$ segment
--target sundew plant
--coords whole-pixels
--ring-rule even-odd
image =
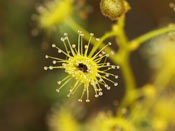
[[[90,95],[97,97],[102,96],[105,89],[109,90],[118,86],[118,81],[121,81],[120,76],[123,80],[125,84],[116,88],[125,88],[124,97],[119,101],[115,112],[111,111],[105,112],[101,111],[97,112],[95,116],[89,116],[85,122],[78,119],[76,114],[73,110],[79,107],[73,102],[78,100],[74,97],[68,102],[75,104],[73,107],[68,104],[62,106],[61,109],[55,108],[56,112],[51,115],[49,119],[49,125],[51,130],[56,131],[85,131],[83,130],[92,131],[171,131],[175,130],[175,114],[172,109],[175,109],[174,93],[175,75],[175,26],[172,22],[162,27],[148,32],[131,40],[127,37],[125,29],[125,24],[127,20],[127,13],[134,8],[129,5],[133,1],[119,0],[106,0],[96,1],[98,4],[104,19],[108,19],[112,21],[111,28],[108,32],[103,32],[101,37],[96,38],[93,33],[90,32],[78,23],[74,18],[77,12],[82,12],[83,6],[84,8],[88,5],[84,1],[62,0],[56,0],[52,1],[49,1],[45,6],[39,7],[39,13],[37,17],[39,28],[47,31],[52,29],[56,32],[59,32],[60,26],[64,23],[73,31],[77,34],[78,38],[75,43],[70,40],[71,33],[65,32],[57,43],[62,42],[59,44],[51,43],[51,46],[56,49],[58,56],[45,55],[46,60],[51,58],[52,62],[49,66],[44,66],[44,70],[63,70],[66,75],[64,78],[58,77],[58,87],[55,85],[56,93],[59,93],[63,90],[67,91],[67,97],[71,97],[72,94],[79,97],[78,102],[85,102],[96,101],[96,99],[91,99]],[[131,58],[131,54],[137,50],[141,50],[143,56],[148,62],[154,73],[152,80],[139,87],[136,83],[136,79],[130,63]],[[169,8],[173,12],[175,7],[173,3],[168,4]],[[110,44],[116,45],[119,49],[115,49]],[[108,41],[110,38],[114,38],[113,42]],[[95,25],[102,29],[101,25]],[[110,95],[107,91],[105,95]],[[118,73],[120,70],[121,77]],[[81,9],[78,5],[82,5]],[[81,109],[80,112],[84,112]]]
[[[0,3],[0,131],[175,131],[175,24],[175,0],[1,0]]]

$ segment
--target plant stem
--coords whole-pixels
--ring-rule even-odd
[[[126,87],[125,91],[125,95],[118,109],[117,115],[120,116],[122,115],[122,109],[130,104],[135,100],[136,88],[135,82],[132,71],[131,70],[129,63],[129,59],[131,51],[129,49],[129,44],[130,44],[124,31],[125,16],[123,16],[113,27],[113,31],[117,32],[116,33],[116,42],[119,46],[120,48],[118,52],[118,54],[121,59],[120,64],[123,76],[125,83],[125,87]]]
[[[126,48],[124,49],[128,48],[128,40],[124,30],[125,19],[125,15],[124,17],[123,15],[115,25],[113,25],[113,31],[116,32],[116,36],[117,36],[116,40],[118,45],[121,47],[119,48]]]
[[[117,39],[116,40],[120,48],[118,54],[119,52],[120,57],[122,58],[120,63],[122,70],[124,79],[126,83],[126,86],[127,90],[126,88],[127,91],[133,89],[135,89],[135,82],[132,72],[130,68],[129,62],[130,50],[128,50],[128,48],[129,44],[130,44],[124,31],[125,16],[123,16],[113,27],[113,31],[116,32]]]
[[[122,109],[127,106],[134,102],[135,99],[134,99],[136,96],[136,87],[135,82],[132,71],[131,70],[129,63],[129,57],[127,57],[127,58],[123,60],[123,64],[121,64],[121,68],[123,76],[125,83],[125,94],[123,99],[118,109],[118,115],[121,115]]]
[[[135,39],[130,42],[131,44],[130,45],[130,49],[133,50],[137,49],[142,43],[148,40],[157,36],[171,31],[175,31],[175,25],[171,24],[169,26],[165,27],[155,30],[149,32]]]
[[[125,57],[122,62],[121,65],[121,69],[123,73],[124,79],[126,83],[127,91],[128,92],[131,90],[135,89],[136,85],[135,86],[135,81],[133,77],[133,74],[130,67],[129,60],[129,54],[126,56]]]

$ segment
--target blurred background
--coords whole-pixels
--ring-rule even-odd
[[[54,41],[60,42],[60,36],[65,32],[72,33],[72,36],[77,36],[70,28],[65,25],[60,26],[55,35],[51,35],[46,31],[37,27],[37,21],[33,21],[31,17],[37,12],[36,9],[39,5],[48,1],[36,0],[0,0],[0,131],[49,131],[48,122],[48,116],[55,105],[60,107],[67,101],[77,101],[76,95],[68,100],[66,97],[65,91],[58,95],[55,90],[58,86],[56,81],[64,77],[65,73],[59,70],[49,71],[44,71],[43,67],[48,64],[44,58],[45,54],[57,54],[54,50],[49,48]],[[132,8],[132,10],[127,13],[126,26],[126,32],[130,40],[140,35],[149,31],[166,25],[175,22],[175,13],[169,6],[169,2],[175,2],[175,0],[128,0]],[[100,0],[86,0],[84,6],[89,8],[90,12],[77,11],[74,17],[87,31],[92,32],[98,37],[102,36],[106,32],[111,30],[111,27],[114,22],[105,17],[101,14],[99,6]],[[87,119],[91,115],[103,110],[103,111],[110,110],[115,111],[117,104],[123,97],[125,88],[121,73],[119,72],[120,79],[119,80],[119,85],[117,88],[113,87],[109,92],[105,91],[104,96],[97,99],[92,99],[90,103],[78,103],[79,105],[84,107],[82,121]],[[138,50],[132,54],[130,63],[136,80],[137,86],[140,87],[152,80],[153,73],[146,60],[140,55],[139,50]],[[71,41],[76,41],[77,37],[71,37]],[[77,3],[82,0],[78,0],[74,2],[75,9]],[[118,49],[114,45],[113,49]]]

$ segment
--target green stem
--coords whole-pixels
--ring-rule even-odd
[[[135,99],[137,90],[136,91],[136,86],[132,71],[131,70],[129,62],[129,56],[130,52],[124,51],[124,57],[122,57],[123,59],[121,65],[122,74],[125,82],[125,94],[123,99],[118,109],[117,114],[118,116],[122,116],[122,109],[127,106],[133,103]]]
[[[135,83],[132,72],[130,68],[129,62],[130,50],[128,50],[129,42],[125,33],[124,30],[125,16],[122,16],[117,23],[113,27],[113,32],[116,32],[117,39],[116,39],[118,44],[120,48],[118,54],[121,58],[121,63],[120,61],[122,71],[123,73],[124,78],[126,83],[127,91],[135,88]]]
[[[117,38],[119,39],[116,39],[118,44],[119,44],[120,48],[124,48],[127,49],[128,47],[128,40],[124,30],[125,16],[122,16],[121,19],[120,18],[116,25],[113,26],[113,30],[117,33]]]
[[[117,32],[116,33],[117,39],[116,38],[117,44],[118,44],[120,48],[118,54],[119,55],[121,59],[120,63],[123,76],[125,83],[125,87],[126,87],[125,91],[125,95],[121,103],[119,108],[118,109],[117,115],[120,116],[122,115],[122,108],[125,107],[134,102],[136,94],[136,87],[135,82],[132,71],[131,70],[129,62],[130,53],[131,53],[128,47],[129,47],[129,43],[130,44],[124,31],[125,16],[123,16],[113,27],[113,31]]]
[[[155,30],[149,32],[135,39],[130,42],[131,43],[130,46],[131,50],[135,50],[136,49],[144,42],[159,35],[172,31],[175,31],[175,25],[171,24],[169,26],[165,27]]]
[[[121,64],[121,69],[123,73],[124,79],[126,83],[127,91],[129,91],[135,89],[136,85],[135,86],[135,81],[133,77],[133,74],[130,68],[129,60],[129,56],[127,53],[127,57],[126,55]]]

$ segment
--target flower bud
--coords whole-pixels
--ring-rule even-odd
[[[125,14],[129,9],[130,8],[128,4],[125,0],[101,0],[100,5],[101,11],[103,15],[108,17],[112,20],[116,20],[121,16]]]

